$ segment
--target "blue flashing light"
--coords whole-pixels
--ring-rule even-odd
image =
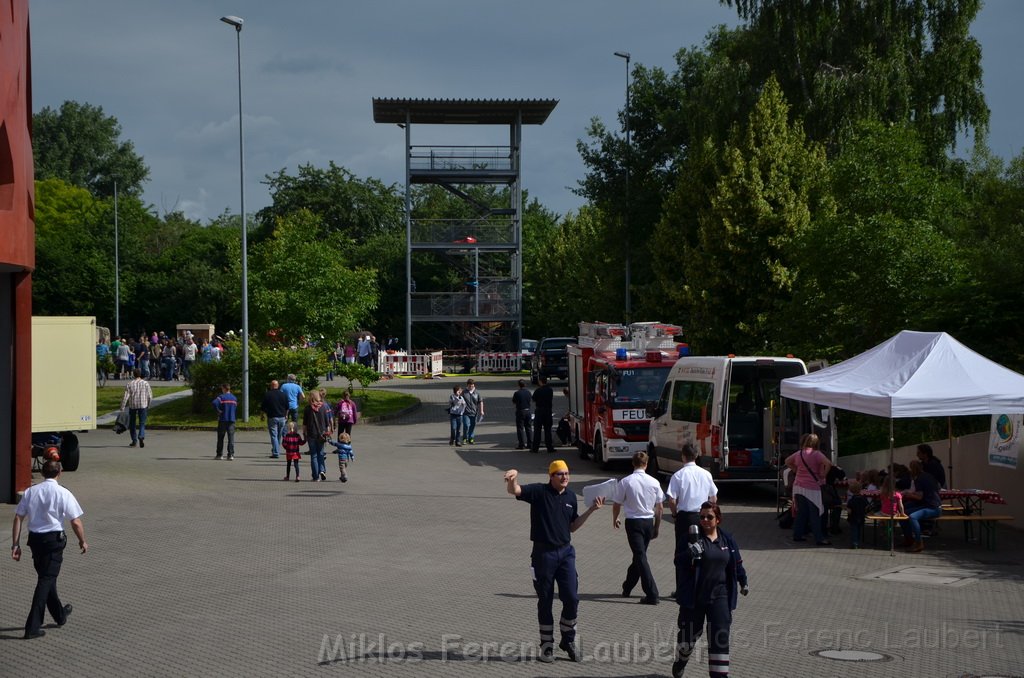
[[[626,348],[617,348],[615,352],[615,358],[620,361],[627,360],[628,353]]]
[[[690,355],[690,351],[689,347],[687,343],[680,343],[677,348],[679,357],[684,357]]]

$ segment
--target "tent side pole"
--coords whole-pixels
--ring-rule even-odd
[[[890,454],[889,457],[888,480],[892,483],[893,491],[895,491],[894,460],[894,425],[892,416],[890,416],[889,437]],[[895,536],[896,522],[893,518],[890,522],[890,528],[889,532],[890,540],[890,556],[894,558],[895,554],[894,546],[895,542]],[[895,506],[893,513],[895,517]]]
[[[954,488],[953,479],[953,442],[952,421],[951,416],[947,417],[948,441],[948,466],[949,472],[947,480],[947,488]]]

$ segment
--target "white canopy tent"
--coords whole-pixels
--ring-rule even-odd
[[[920,332],[905,330],[879,345],[850,359],[816,372],[781,380],[781,397],[883,417],[890,418],[890,474],[893,466],[893,418],[1024,413],[1024,376],[1006,368],[974,352],[946,333],[938,332]]]
[[[974,352],[946,333],[938,332],[931,333],[905,330],[879,345],[850,359],[816,372],[781,380],[782,397],[889,418],[951,416],[1002,413],[1024,413],[1024,376],[1006,368]]]

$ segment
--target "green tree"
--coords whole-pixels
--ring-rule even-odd
[[[331,161],[327,169],[320,169],[308,164],[299,166],[297,176],[286,174],[284,168],[274,175],[266,175],[265,182],[273,200],[272,204],[257,213],[255,241],[268,237],[277,227],[278,220],[304,209],[318,216],[322,232],[339,234],[348,242],[359,244],[376,235],[402,229],[404,225],[404,202],[395,185],[388,186],[375,179],[361,179]]]
[[[974,156],[962,168],[964,173],[959,178],[963,193],[964,228],[957,236],[958,252],[971,274],[941,292],[936,305],[944,312],[945,326],[967,345],[1017,371],[1024,371],[1024,343],[1019,329],[1024,325],[1024,311],[1020,290],[1024,289],[1024,153],[1007,162],[993,156],[985,147],[976,147]]]
[[[771,319],[791,293],[799,263],[793,256],[793,243],[808,229],[814,216],[831,210],[824,179],[828,171],[823,147],[807,140],[800,126],[788,123],[788,107],[777,83],[770,78],[745,128],[737,127],[722,154],[722,171],[708,207],[699,213],[697,246],[684,246],[686,266],[685,289],[690,312],[689,335],[701,351],[762,352],[771,340]]]
[[[790,304],[776,319],[777,336],[788,346],[807,355],[832,358],[847,357],[872,346],[902,329],[954,331],[959,325],[946,311],[948,290],[962,287],[968,280],[963,253],[953,236],[963,231],[965,197],[955,184],[925,163],[926,147],[912,127],[862,122],[843,143],[843,151],[831,164],[832,193],[837,200],[835,215],[818,220],[796,247],[803,264]]]
[[[377,271],[372,268],[350,268],[338,253],[344,248],[339,234],[324,235],[320,218],[308,211],[301,210],[278,220],[273,236],[257,245],[250,258],[250,298],[251,332],[275,330],[288,341],[299,338],[331,340],[345,335],[359,328],[378,303]]]
[[[602,216],[596,209],[585,207],[577,214],[568,215],[546,233],[547,242],[536,254],[536,271],[530,274],[524,292],[526,307],[528,311],[526,324],[535,337],[577,334],[577,322],[583,320],[621,322],[624,292],[622,287],[620,249],[607,240],[613,235],[604,230]]]
[[[813,139],[833,145],[851,124],[863,119],[912,124],[927,150],[926,159],[932,163],[945,162],[945,152],[955,146],[958,133],[973,131],[978,139],[984,137],[990,119],[982,88],[981,47],[969,30],[980,8],[981,0],[868,0],[860,2],[841,0],[721,0],[722,4],[735,7],[741,19],[747,20],[746,39],[739,43],[732,57],[749,65],[752,87],[774,75],[793,106],[793,115],[804,120],[807,133]]]
[[[204,226],[175,211],[160,219],[146,212],[123,220],[128,225],[125,251],[121,256],[126,269],[121,278],[126,289],[122,326],[136,330],[156,328],[170,331],[181,323],[212,323],[222,330],[241,327],[240,220],[223,217]]]
[[[114,318],[114,249],[113,222],[104,203],[96,199],[85,189],[73,186],[60,179],[51,178],[36,182],[35,222],[36,226],[36,268],[33,274],[33,312],[38,315],[97,315],[101,320]]]
[[[144,182],[148,179],[149,171],[142,158],[136,153],[132,141],[121,141],[121,128],[116,118],[104,114],[102,107],[66,100],[57,111],[47,106],[33,116],[33,147],[36,178],[40,180],[56,178],[78,187],[85,188],[97,198],[113,196],[115,179],[120,193],[129,195],[140,194]]]

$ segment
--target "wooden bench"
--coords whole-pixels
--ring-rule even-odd
[[[995,550],[996,538],[996,527],[999,522],[1014,520],[1013,516],[994,514],[980,514],[944,513],[940,517],[929,519],[936,522],[961,522],[964,526],[965,541],[973,540],[973,525],[977,523],[980,527],[982,541],[989,550]],[[876,514],[865,515],[866,522],[871,523],[873,528],[873,541],[877,546],[877,529],[879,524],[884,524],[888,535],[894,521],[904,521],[909,519],[905,516],[892,516]]]
[[[996,527],[998,522],[1014,520],[1013,516],[996,514],[945,514],[932,520],[939,522],[959,522],[963,524],[965,541],[973,540],[973,525],[978,524],[980,528],[980,537],[989,550],[995,550],[996,534]]]

